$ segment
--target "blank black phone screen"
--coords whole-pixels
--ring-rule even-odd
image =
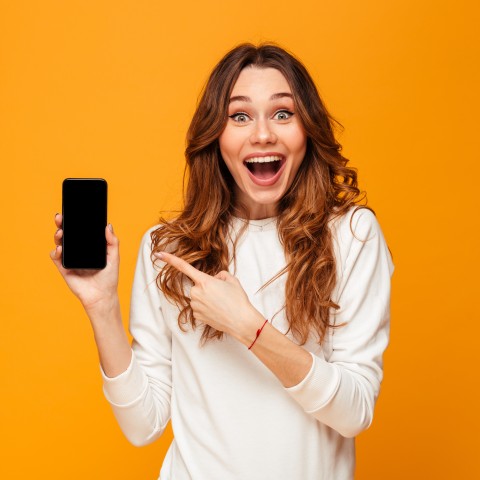
[[[70,269],[103,269],[106,265],[106,248],[105,229],[107,222],[107,183],[104,179],[92,178],[68,178],[63,181],[62,192],[63,234],[62,262],[64,267]]]

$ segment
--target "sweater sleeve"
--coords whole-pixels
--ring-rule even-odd
[[[156,272],[150,259],[151,245],[149,230],[143,237],[137,262],[132,291],[130,314],[130,331],[133,337],[132,348],[132,360],[127,370],[114,378],[108,378],[102,370],[104,393],[124,434],[131,443],[137,446],[145,445],[157,439],[163,432],[170,418],[170,404],[172,388],[171,361],[171,332],[163,317],[159,291],[155,282]]]
[[[312,354],[313,362],[310,371],[299,384],[286,389],[305,411],[346,437],[354,437],[370,426],[383,375],[382,355],[388,344],[390,311],[390,280],[393,270],[390,254],[379,225],[373,213],[366,209],[360,209],[356,213],[347,215],[339,225],[333,227],[337,245],[336,255],[338,276],[334,299],[340,307],[330,318],[335,325],[346,324],[332,330],[329,340],[331,354],[324,359]]]

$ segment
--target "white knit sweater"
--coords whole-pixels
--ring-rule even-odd
[[[182,332],[177,325],[178,311],[155,286],[157,272],[150,261],[150,231],[144,235],[139,255],[132,293],[130,328],[134,340],[132,362],[126,371],[114,378],[103,376],[105,394],[126,437],[135,445],[143,445],[158,439],[170,418],[175,436],[164,461],[159,478],[163,480],[353,480],[355,464],[354,437],[370,425],[382,378],[382,355],[388,343],[389,329],[390,279],[393,267],[388,249],[375,216],[364,208],[354,214],[350,228],[351,212],[332,224],[338,275],[333,298],[341,307],[334,317],[335,323],[348,323],[330,334],[321,347],[312,336],[304,346],[314,359],[311,370],[298,385],[287,388],[243,345],[228,336],[222,341],[211,341],[200,348],[201,328]],[[273,219],[252,221],[237,246],[235,274],[255,307],[283,333],[288,329],[283,312],[285,285],[285,274],[260,292],[260,287],[284,267],[285,259]],[[235,219],[232,227],[237,232],[243,221]]]

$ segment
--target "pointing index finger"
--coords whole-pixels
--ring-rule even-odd
[[[181,258],[169,253],[165,252],[159,252],[161,253],[155,254],[159,259],[164,261],[189,277],[194,283],[198,283],[205,279],[211,276],[197,269],[191,265]]]

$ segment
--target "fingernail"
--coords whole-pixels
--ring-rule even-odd
[[[158,252],[154,253],[154,257],[155,255],[158,259],[163,260],[164,258],[164,254],[161,252],[156,253]]]
[[[113,227],[111,223],[109,223],[108,226],[109,230],[113,233]]]
[[[58,214],[60,213],[56,213],[54,218],[56,218],[56,216],[60,215]]]

